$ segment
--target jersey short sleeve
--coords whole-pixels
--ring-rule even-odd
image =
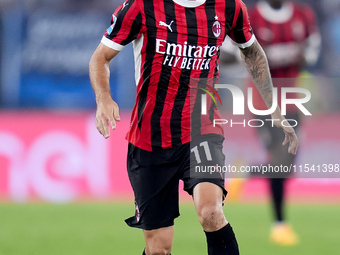
[[[231,28],[228,35],[232,39],[233,43],[237,45],[240,48],[246,48],[250,46],[254,43],[255,39],[250,23],[248,13],[246,6],[243,2],[242,0],[235,0],[235,14],[232,27]]]
[[[126,45],[137,38],[141,35],[142,23],[142,16],[138,0],[127,0],[121,5],[120,5],[112,15],[111,24],[109,28],[105,32],[101,42],[107,46],[115,50],[121,51]]]

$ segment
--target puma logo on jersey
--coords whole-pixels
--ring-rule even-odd
[[[171,26],[173,22],[173,20],[169,23],[171,24],[164,23],[166,22],[160,21],[159,24],[160,26],[164,26],[168,28],[172,33],[173,31],[171,27]]]

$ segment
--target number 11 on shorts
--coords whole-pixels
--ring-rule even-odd
[[[212,161],[212,158],[209,146],[207,141],[204,141],[200,143],[199,146],[204,148],[204,150],[206,157],[207,161]],[[191,149],[192,154],[193,152],[194,154],[198,165],[199,164],[202,162],[201,159],[200,155],[199,154],[198,146],[196,146]]]

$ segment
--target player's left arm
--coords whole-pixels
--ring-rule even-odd
[[[244,48],[240,48],[241,53],[241,57],[248,71],[252,78],[254,84],[262,97],[268,108],[272,107],[273,99],[273,85],[270,72],[268,63],[267,58],[262,48],[256,39],[251,46]],[[288,152],[294,155],[296,155],[299,143],[298,139],[294,130],[286,120],[282,114],[278,106],[272,115],[273,122],[276,127],[282,128],[285,134],[285,139],[283,145],[289,143]]]

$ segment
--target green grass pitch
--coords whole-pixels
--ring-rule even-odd
[[[0,255],[88,255],[105,254],[140,255],[144,247],[142,231],[127,227],[123,220],[134,213],[134,207],[132,203],[81,203],[79,204],[56,205],[48,204],[0,204]],[[270,255],[297,254],[302,255],[339,254],[340,242],[340,205],[290,205],[287,213],[294,228],[300,237],[300,244],[295,247],[279,247],[268,242],[268,235],[271,224],[271,215],[269,205],[265,204],[226,204],[224,210],[236,233],[242,255]],[[172,254],[177,255],[195,255],[206,254],[205,237],[199,224],[192,204],[184,203],[181,206],[181,216],[175,221],[175,236]]]

